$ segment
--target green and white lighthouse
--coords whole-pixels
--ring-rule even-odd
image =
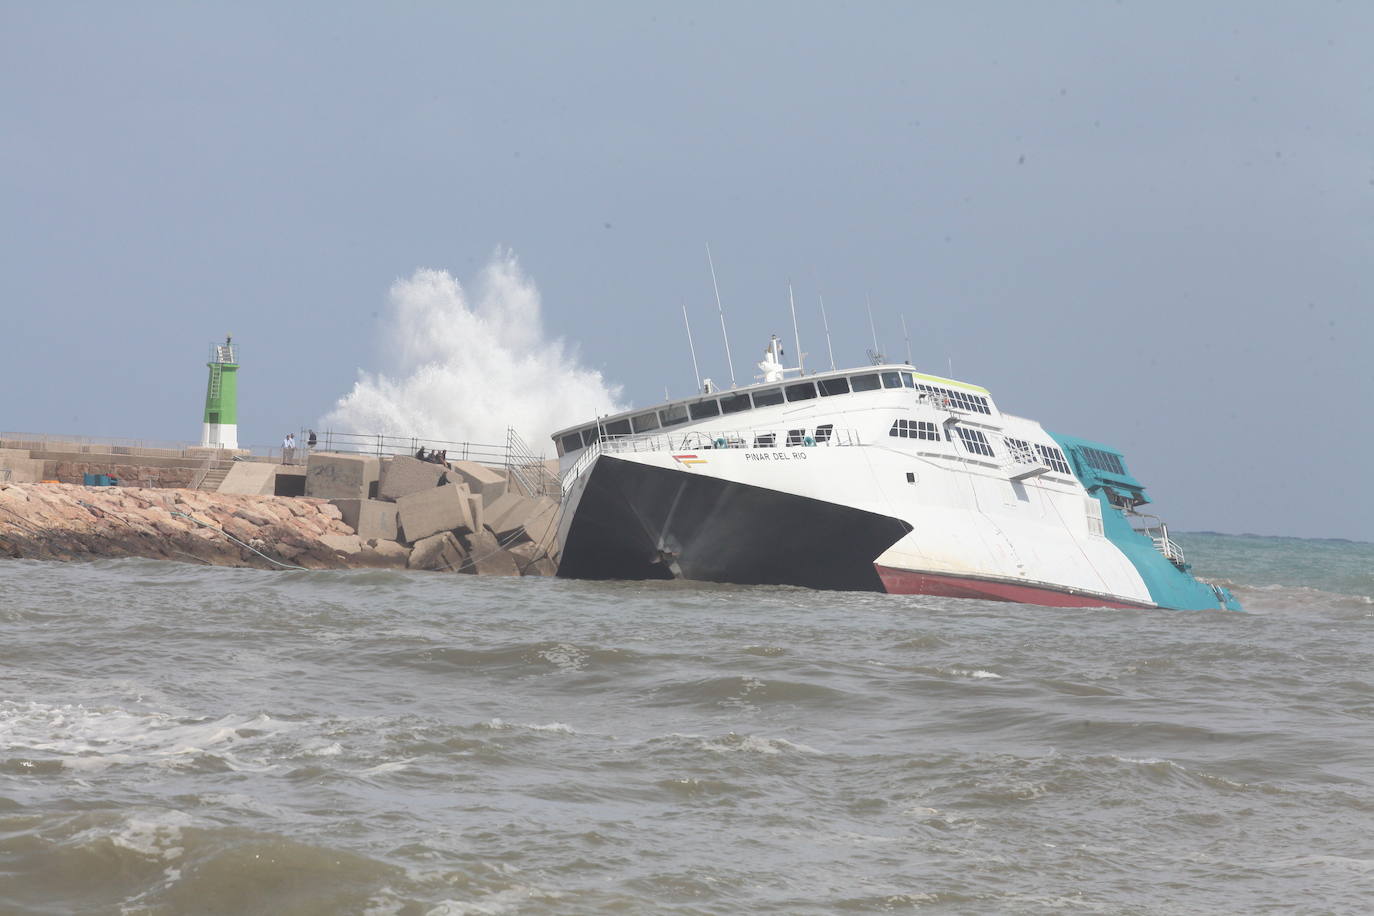
[[[205,404],[201,447],[237,449],[237,408],[236,404],[238,363],[231,335],[227,335],[224,344],[212,344],[210,350],[209,375]]]

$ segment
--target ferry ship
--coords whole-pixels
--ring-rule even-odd
[[[879,363],[865,368],[804,374],[782,366],[782,348],[774,336],[759,364],[762,382],[726,392],[711,390],[666,404],[607,416],[554,433],[563,487],[560,577],[597,579],[685,579],[742,584],[769,584],[1011,601],[1045,606],[1240,610],[1230,591],[1198,580],[1162,520],[1141,511],[1150,501],[1119,450],[1095,441],[1045,431],[1036,421],[1003,413],[986,387],[918,372],[912,365]]]

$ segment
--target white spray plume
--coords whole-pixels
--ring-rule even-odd
[[[510,251],[498,249],[480,274],[472,297],[448,271],[421,268],[408,278],[396,280],[390,291],[384,354],[390,374],[360,371],[357,383],[320,422],[323,429],[492,444],[504,444],[507,427],[512,427],[537,451],[548,451],[552,431],[620,409],[621,386],[608,384],[600,372],[579,366],[575,355],[561,339],[546,339],[542,324],[539,292]]]

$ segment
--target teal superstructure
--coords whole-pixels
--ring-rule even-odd
[[[1207,584],[1194,577],[1182,553],[1169,537],[1167,527],[1160,523],[1139,529],[1131,524],[1131,516],[1147,521],[1154,517],[1138,513],[1137,508],[1150,502],[1143,485],[1130,472],[1120,451],[1100,443],[1047,431],[1064,452],[1075,475],[1101,507],[1102,534],[1127,557],[1137,570],[1156,604],[1162,607],[1189,610],[1218,609],[1241,610],[1240,604],[1227,589]]]

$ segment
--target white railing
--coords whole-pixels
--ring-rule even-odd
[[[1147,520],[1153,520],[1154,524],[1147,523],[1143,526],[1133,528],[1136,532],[1149,538],[1156,549],[1168,560],[1181,568],[1186,565],[1186,559],[1183,551],[1179,545],[1170,538],[1166,524],[1156,516],[1137,513],[1132,513],[1132,517]]]
[[[583,452],[569,469],[561,478],[562,493],[566,496],[574,483],[586,469],[602,453],[601,442],[593,441]]]

